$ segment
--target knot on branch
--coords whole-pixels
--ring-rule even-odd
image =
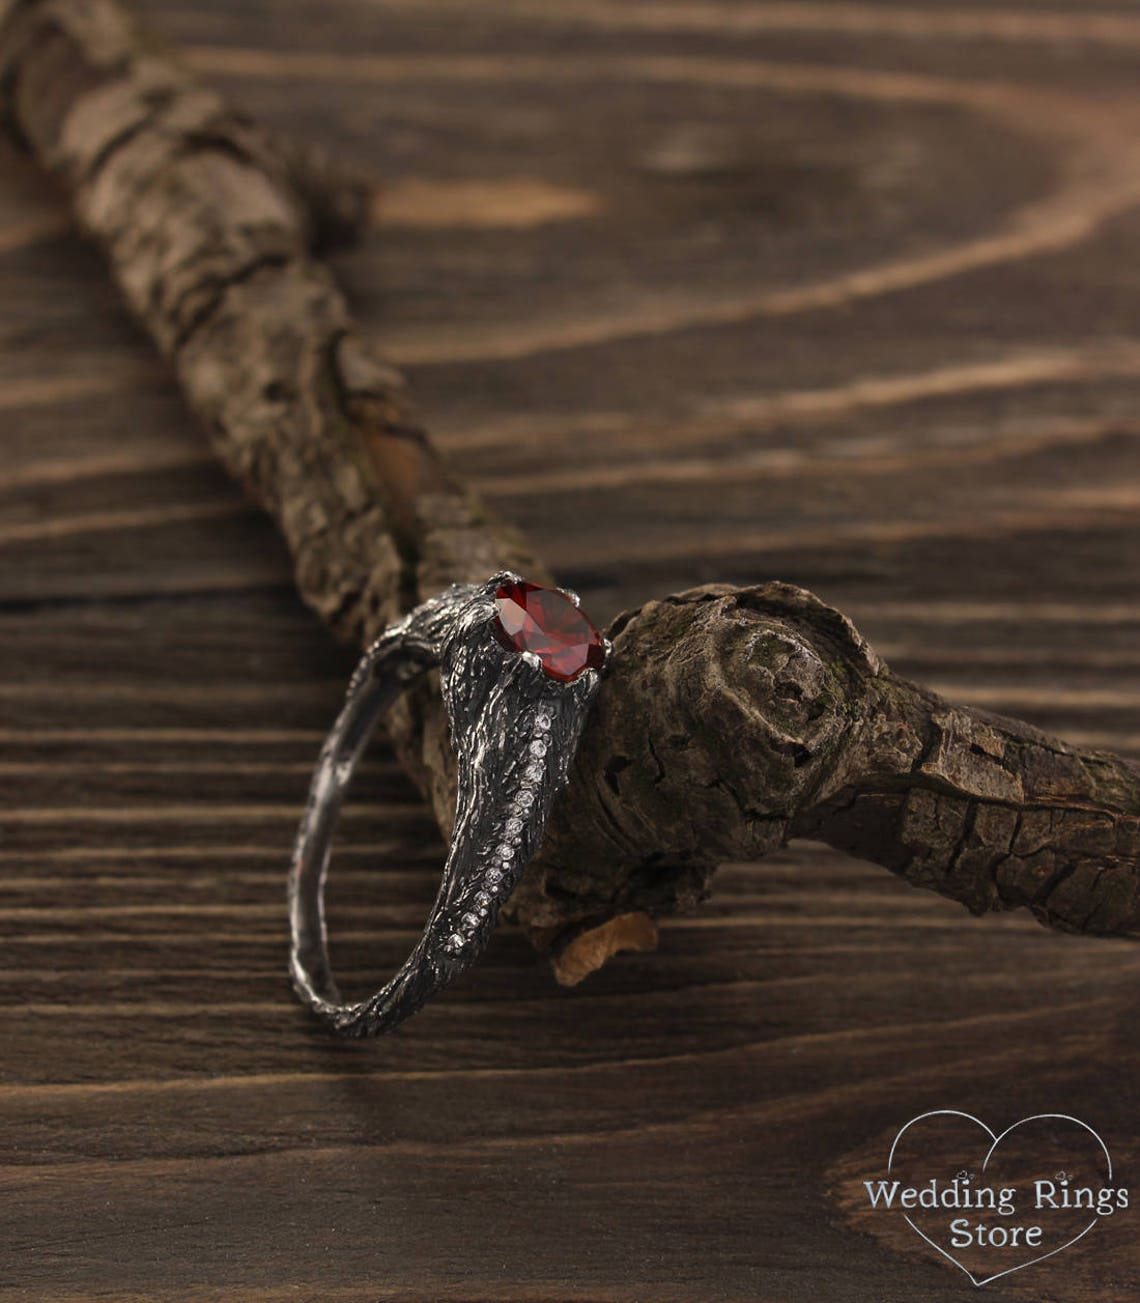
[[[753,859],[785,843],[793,818],[844,784],[852,738],[865,724],[871,684],[884,666],[846,618],[804,590],[772,582],[749,589],[710,585],[655,602],[620,617],[613,626],[614,656],[578,753],[572,786],[556,806],[546,852],[534,863],[515,896],[516,913],[532,928],[564,926],[635,907],[657,913],[687,908],[705,896],[714,865],[725,859]]]
[[[756,859],[796,835],[814,838],[887,866],[914,883],[952,897],[976,913],[1025,906],[1051,926],[1135,936],[1140,930],[1140,776],[1129,762],[1067,746],[1024,724],[955,705],[891,673],[845,617],[802,589],[771,583],[746,589],[712,585],[648,604],[614,622],[614,658],[578,754],[572,784],[556,807],[545,852],[532,864],[513,900],[514,912],[539,943],[553,946],[557,971],[577,978],[619,948],[645,948],[645,936],[629,920],[689,909],[703,898],[719,861]]]

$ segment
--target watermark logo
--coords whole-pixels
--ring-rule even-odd
[[[891,1147],[884,1176],[862,1181],[870,1210],[876,1215],[902,1217],[916,1234],[979,1287],[1060,1254],[1129,1208],[1129,1190],[1114,1178],[1112,1158],[1104,1139],[1088,1124],[1067,1114],[1040,1114],[1022,1119],[998,1133],[970,1113],[937,1109],[914,1118],[899,1130]]]

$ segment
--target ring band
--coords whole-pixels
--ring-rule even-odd
[[[455,585],[389,628],[368,648],[353,673],[344,705],[320,753],[294,849],[289,884],[292,982],[299,996],[330,1029],[345,1037],[361,1037],[390,1031],[471,965],[488,943],[500,911],[541,842],[552,799],[564,785],[610,645],[579,610],[575,594],[528,583],[512,572],[501,572],[482,585]],[[440,888],[420,939],[396,975],[370,998],[352,1004],[342,1001],[328,958],[324,895],[333,837],[345,790],[380,717],[412,683],[432,669],[438,669],[457,762],[457,797],[454,827]]]

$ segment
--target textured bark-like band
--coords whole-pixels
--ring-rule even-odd
[[[388,630],[366,651],[353,676],[343,708],[320,754],[297,839],[290,878],[291,972],[298,995],[331,1029],[345,1036],[368,1036],[392,1030],[471,965],[488,943],[502,907],[542,839],[553,796],[564,786],[586,715],[598,687],[599,671],[589,668],[565,683],[550,678],[535,655],[506,650],[494,633],[498,584],[518,577],[501,573],[482,585],[457,585],[421,606]],[[437,666],[458,765],[456,817],[439,891],[418,943],[392,980],[366,1000],[345,1004],[332,975],[327,946],[324,892],[337,816],[357,762],[382,715],[411,683]]]

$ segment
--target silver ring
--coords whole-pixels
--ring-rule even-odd
[[[390,1031],[469,967],[487,945],[502,907],[541,842],[552,799],[565,782],[610,646],[579,609],[576,594],[529,583],[513,572],[502,572],[480,585],[455,585],[386,630],[364,654],[351,679],[345,703],[321,751],[295,845],[289,883],[292,982],[300,998],[335,1032],[352,1038]],[[381,716],[409,685],[437,667],[457,761],[457,816],[439,890],[419,942],[391,981],[367,1000],[345,1003],[333,978],[327,948],[324,895],[333,835],[346,787]]]

